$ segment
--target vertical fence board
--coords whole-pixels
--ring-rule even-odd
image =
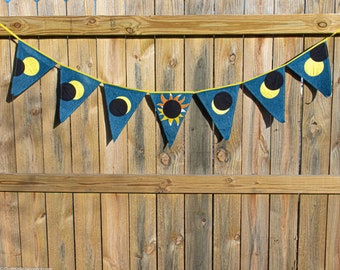
[[[74,194],[75,245],[76,249],[76,267],[80,269],[93,268],[102,268],[101,239],[100,200],[100,194]],[[71,116],[72,152],[72,165],[73,173],[99,173],[98,116],[98,88],[89,97]],[[96,63],[96,39],[87,39],[77,40],[69,39],[69,62],[70,66],[90,75],[97,76]],[[81,1],[71,0],[67,2],[67,10],[69,15],[94,15],[94,1],[90,0]]]
[[[269,195],[251,195],[242,195],[241,254],[241,269],[264,269],[268,267],[268,248],[269,228],[268,224],[269,218]],[[243,96],[243,119],[242,152],[242,174],[270,174],[270,126],[272,119],[268,112],[256,102],[245,88],[245,93]],[[244,41],[244,81],[272,69],[272,62],[268,60],[268,52],[272,53],[272,39],[269,37],[247,37]],[[245,3],[245,14],[269,14],[273,13],[273,1],[253,1],[247,0]]]
[[[18,206],[18,194],[13,192],[0,192],[0,217],[1,215],[0,224],[0,266],[21,267],[21,257],[20,236],[19,229]]]
[[[112,140],[110,128],[107,117],[109,117],[103,108],[104,104],[103,93],[103,88],[98,98],[99,122],[100,163],[100,173],[127,173],[128,168],[127,147],[127,126],[123,129],[121,134],[115,142]],[[126,68],[125,45],[125,38],[97,38],[97,61],[98,77],[106,82],[117,85],[126,86]],[[125,13],[124,1],[97,1],[97,15],[124,15]]]
[[[42,108],[44,147],[44,169],[45,173],[71,173],[71,149],[69,120],[66,120],[62,125],[54,126],[55,118],[56,94],[58,82],[58,70],[54,69],[41,79],[42,97]],[[74,250],[73,209],[73,201],[72,194],[58,193],[46,193],[46,200],[47,230],[49,267],[56,269],[75,269]],[[63,63],[67,63],[67,41],[64,39],[44,39],[40,40],[40,50]],[[66,15],[66,4],[60,5],[60,1],[54,1],[40,1],[38,7],[40,17],[41,16]]]
[[[40,82],[37,82],[17,98],[15,99],[14,114],[16,152],[17,164],[17,173],[43,173],[43,141],[41,115]],[[22,266],[27,267],[48,267],[46,225],[45,200],[44,193],[19,193],[18,199],[22,256]],[[37,11],[35,3],[31,2],[19,3],[19,1],[14,0],[9,3],[9,11],[10,15],[37,15]],[[26,41],[38,48],[40,44],[35,40],[31,39]]]
[[[84,194],[80,193],[78,194],[74,194],[74,219],[75,237],[76,259],[76,269],[102,269],[101,241],[101,233],[100,226],[101,228],[100,207],[100,196],[97,194]]]
[[[212,269],[212,228],[213,224],[212,215],[212,195],[206,194],[204,195],[185,195],[185,267],[189,269]],[[212,134],[210,124],[202,113],[195,101],[193,100],[186,116],[186,123],[185,127],[186,135],[186,141],[185,145],[186,153],[186,173],[193,174],[212,174]],[[213,86],[213,38],[190,38],[185,39],[185,71],[186,69],[185,89],[190,91],[208,88]],[[213,14],[213,3],[192,0],[185,2],[185,12],[187,15],[198,14]]]
[[[326,260],[325,269],[329,270],[334,269],[340,269],[340,228],[339,224],[340,218],[340,195],[329,195],[328,204],[327,227],[326,255]]]
[[[300,217],[299,236],[298,259],[298,269],[307,269],[311,270],[324,269],[325,265],[325,252],[326,232],[327,210],[327,196],[323,195],[302,195],[300,201]]]
[[[302,147],[301,174],[328,174],[329,170],[330,138],[331,100],[324,97],[314,89],[310,89],[307,85],[304,85],[303,123],[302,136]],[[326,218],[327,208],[327,195],[320,195],[310,196],[302,195],[300,209],[300,225],[298,255],[298,267],[304,269],[321,269],[325,267]],[[334,12],[334,1],[321,2],[311,0],[305,2],[305,9],[306,13],[330,13]],[[305,38],[305,47],[307,48],[320,40],[320,38]],[[328,42],[329,56],[332,60],[332,42]]]
[[[137,195],[130,195],[130,265],[130,269],[157,269],[157,256],[156,227],[156,206],[155,196],[153,195],[135,194]]]
[[[0,74],[0,91],[2,98],[0,100],[0,128],[1,132],[0,149],[0,172],[5,173],[12,173],[16,171],[16,163],[13,118],[12,103],[7,102],[6,99],[8,93],[12,69],[11,60],[10,43],[11,41],[5,39],[0,41],[1,50],[0,53],[0,58],[3,63],[9,63],[1,66]],[[18,204],[18,193],[12,193],[0,192],[0,199],[0,265],[17,267],[21,266],[21,257],[20,236],[19,227]],[[4,0],[0,4],[0,16],[8,16],[7,5]]]
[[[230,195],[226,195],[214,195],[214,247],[213,251],[214,255],[214,269],[240,269],[240,258],[241,216],[241,196],[237,194]]]
[[[129,194],[130,214],[130,269],[157,269],[157,264],[156,220],[156,195],[141,195]],[[135,113],[131,118],[128,125],[129,155],[129,173],[156,173],[155,140],[155,117],[149,106],[150,100],[145,97]],[[154,77],[155,71],[154,63],[155,59],[154,52],[154,39],[150,38],[143,38],[139,39],[126,39],[127,63],[127,86],[129,87],[153,91],[154,87]],[[134,2],[136,1],[126,0],[126,15],[154,15],[154,1]]]
[[[184,195],[180,194],[175,194],[169,195],[163,194],[157,196],[157,226],[158,260],[158,269],[184,269]],[[184,38],[176,38],[168,37],[166,38],[157,38],[155,41],[156,53],[155,51],[156,75],[156,91],[179,90],[184,91]],[[157,151],[157,174],[184,174],[184,129],[185,123],[183,123],[171,148],[165,146],[164,134],[160,132],[160,123],[157,123],[156,139]],[[172,1],[155,1],[155,15],[183,15],[184,9],[184,1],[174,0]]]
[[[232,195],[222,194],[214,194],[214,214],[213,259],[214,269],[240,269],[241,215],[241,195],[236,194]],[[239,92],[232,129],[229,140],[222,140],[215,127],[214,150],[214,174],[241,174],[241,152],[242,142],[240,134],[242,133],[242,91]],[[215,62],[214,67],[215,87],[243,81],[243,38],[225,37],[216,37],[214,54]],[[215,14],[243,14],[244,8],[243,2],[238,0],[232,1],[216,1],[215,8]]]
[[[47,225],[48,233],[48,245],[49,267],[53,269],[75,269],[75,261],[74,238],[74,227],[73,204],[72,194],[64,193],[46,193],[46,200]]]
[[[128,200],[128,194],[102,194],[101,199],[102,207],[102,211],[101,215],[102,219],[102,259],[103,269],[129,269],[129,223]]]
[[[128,195],[124,194],[103,194],[101,197],[102,210],[101,214],[102,220],[102,243],[103,269],[129,269],[129,203]],[[114,142],[110,135],[110,128],[108,122],[106,113],[103,108],[104,104],[103,91],[98,103],[99,115],[99,123],[100,161],[100,173],[118,173],[122,174],[127,173],[128,169],[127,148],[127,128],[124,128],[118,139]],[[119,38],[111,39],[102,38],[97,39],[98,77],[106,82],[124,86],[126,85],[126,69],[125,46],[125,38]],[[96,15],[125,15],[125,10],[124,1],[108,2],[110,1],[98,1],[96,7]]]
[[[157,203],[158,221],[158,269],[184,269],[184,196],[175,194],[167,195],[158,195]]]
[[[295,175],[299,174],[299,163],[301,151],[301,108],[300,82],[294,78],[291,74],[286,73],[285,90],[285,123],[283,124],[275,120],[273,121],[271,133],[271,174],[275,174]],[[298,215],[298,195],[270,195],[270,222],[269,255],[269,269],[296,269],[297,265]],[[302,43],[302,39],[298,37],[285,38],[275,37],[274,41],[273,60],[273,66],[277,67],[291,59],[303,51]],[[304,9],[304,2],[300,0],[292,2],[283,1],[275,2],[275,14],[295,14],[302,13]]]

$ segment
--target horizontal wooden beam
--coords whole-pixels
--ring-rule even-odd
[[[340,194],[340,176],[328,176],[324,175],[312,176],[287,176],[277,175],[257,176],[253,175],[231,176],[205,176],[183,175],[179,176],[161,175],[70,175],[28,174],[0,174],[0,191],[13,192],[80,192],[125,193],[266,193],[287,194],[285,193],[299,194]]]
[[[48,17],[36,16],[17,17],[17,16],[0,17],[0,22],[20,37],[29,36],[117,36],[125,35],[129,36],[162,35],[262,35],[275,34],[279,35],[292,34],[328,34],[333,33],[340,28],[340,14],[294,14],[290,15],[198,15],[176,16],[52,16]],[[8,33],[0,28],[0,36],[8,36]]]

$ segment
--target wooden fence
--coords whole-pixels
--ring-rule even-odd
[[[101,91],[96,91],[62,124],[54,126],[56,99],[57,69],[53,70],[12,102],[7,99],[16,44],[1,29],[0,110],[0,267],[34,267],[60,269],[340,269],[340,144],[339,37],[328,40],[333,79],[333,96],[327,99],[304,84],[292,74],[286,74],[286,123],[278,123],[248,95],[240,90],[230,140],[223,140],[197,104],[193,102],[172,148],[167,147],[155,114],[144,99],[116,142],[108,140]],[[83,0],[0,1],[0,19],[26,41],[60,62],[108,82],[124,86],[155,91],[178,90],[189,91],[220,86],[246,80],[284,63],[339,28],[340,1],[286,0],[218,0],[212,1],[190,0],[127,0],[105,1]],[[182,19],[180,26],[171,20]]]

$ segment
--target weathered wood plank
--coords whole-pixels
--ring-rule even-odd
[[[178,194],[173,194],[169,195],[165,194],[157,195],[158,228],[157,230],[158,248],[158,269],[184,269],[184,239],[184,195]]]
[[[83,269],[102,269],[101,229],[100,210],[100,194],[74,194],[74,219],[76,268]],[[71,115],[72,163],[72,171],[75,173],[83,173],[94,174],[99,172],[98,114],[98,91],[94,91],[80,107]],[[96,39],[86,39],[78,40],[68,39],[69,50],[69,65],[81,71],[93,76],[97,76],[96,60]],[[69,0],[67,3],[67,13],[74,16],[85,15],[94,15],[94,1],[90,0],[79,1],[77,0]]]
[[[0,265],[4,266],[21,267],[21,250],[20,239],[19,226],[18,203],[18,194],[14,192],[0,192],[0,217],[1,215],[0,224]]]
[[[214,269],[240,269],[241,217],[241,194],[214,194],[214,240],[213,259]],[[222,140],[215,127],[214,148],[214,174],[224,175],[231,174],[237,175],[241,174],[241,157],[242,137],[240,136],[242,128],[242,91],[239,91],[238,99],[235,112],[232,130],[229,140]],[[226,85],[243,80],[243,38],[239,37],[216,37],[214,41],[215,45],[214,57],[215,61],[214,68],[214,80],[215,86]],[[244,2],[238,0],[228,1],[215,1],[215,11],[216,15],[224,14],[233,15],[239,15],[243,13],[244,9]]]
[[[19,226],[18,203],[18,197],[17,193],[11,192],[12,193],[0,192],[0,199],[0,265],[3,266],[10,265],[14,267],[18,267],[21,266],[21,252]],[[6,102],[6,98],[0,98],[0,128],[1,132],[0,149],[0,172],[5,173],[14,173],[16,170],[16,165],[15,146],[13,120],[13,104]],[[10,40],[0,40],[1,51],[0,52],[0,58],[3,64],[0,73],[0,92],[2,97],[6,97],[8,93],[12,70],[10,44]],[[7,15],[7,5],[3,0],[0,4],[0,15],[3,16]]]
[[[102,235],[102,249],[103,269],[129,269],[129,198],[127,194],[101,194],[101,201]],[[117,141],[113,142],[110,135],[110,129],[106,117],[108,117],[103,109],[104,101],[100,96],[98,101],[99,119],[99,133],[100,155],[100,172],[110,174],[128,172],[128,156],[127,127],[122,132]],[[126,86],[126,68],[125,45],[125,39],[121,38],[109,39],[101,38],[97,40],[97,62],[98,76],[107,82],[119,85]],[[96,14],[105,15],[124,15],[124,1],[98,1],[96,7]]]
[[[76,269],[102,269],[101,237],[101,227],[100,198],[100,194],[89,194],[79,193],[74,195],[74,219],[75,241]]]
[[[269,226],[269,201],[268,203],[269,195],[264,195],[253,194],[249,195],[242,195],[242,211],[241,221],[242,219],[241,228],[241,269],[268,269],[268,260],[267,260],[269,252],[268,248]]]
[[[329,173],[331,126],[331,99],[326,99],[314,89],[310,89],[308,85],[304,85],[304,98],[302,130],[302,144],[301,173],[306,174],[322,174]],[[298,268],[315,269],[325,268],[325,255],[327,208],[327,196],[305,196],[301,196],[300,217],[300,226],[298,256]],[[323,2],[311,0],[305,2],[305,13],[319,13],[334,12],[335,2],[334,0]],[[305,38],[305,44],[306,48],[312,45],[316,40],[315,38]],[[333,43],[328,41],[329,55],[330,59],[333,59]]]
[[[41,108],[40,85],[39,81],[15,99],[14,114],[15,141],[16,147],[16,152],[17,172],[26,173],[43,173],[43,141]],[[46,224],[45,193],[18,193],[18,200],[20,227],[20,234],[22,253],[22,267],[48,267],[48,261],[47,239]],[[9,14],[20,16],[33,16],[37,14],[36,3],[29,2],[21,3],[17,0],[12,0],[9,5]],[[40,43],[37,40],[31,39],[26,41],[38,48]]]
[[[336,269],[340,269],[340,228],[339,224],[340,218],[340,195],[329,195],[328,202],[327,226],[326,254],[326,258],[325,269],[327,270]]]
[[[149,195],[129,194],[130,224],[130,269],[157,269],[157,252],[156,195]],[[144,174],[149,173],[156,173],[155,118],[153,113],[150,109],[147,100],[143,99],[139,107],[130,120],[128,124],[128,138],[129,142],[128,149],[128,162],[129,173],[133,174],[138,173]],[[141,88],[153,90],[155,85],[154,77],[155,71],[155,47],[153,38],[144,38],[140,39],[126,39],[126,50],[127,86],[134,88]],[[154,1],[150,0],[146,1],[141,1],[125,0],[126,15],[154,15]]]
[[[185,248],[184,247],[184,194],[163,194],[157,196],[157,234],[158,254],[157,261],[158,269],[184,269]],[[184,38],[156,38],[155,43],[156,91],[180,90],[184,90]],[[184,174],[184,122],[171,148],[167,147],[163,135],[157,125],[156,137],[157,157],[157,174]],[[155,2],[155,15],[183,15],[184,11],[184,2],[180,0],[164,1],[160,0]]]
[[[103,269],[129,269],[129,205],[128,194],[101,194],[101,213],[102,235],[102,259]]]
[[[214,247],[213,251],[214,255],[214,269],[240,269],[240,253],[241,231],[241,195],[237,194],[229,195],[231,194],[224,194],[222,195],[214,195]]]
[[[269,255],[268,245],[269,235],[269,195],[242,195],[241,254],[241,269],[265,269],[268,267]],[[268,128],[271,118],[267,111],[257,102],[247,90],[243,87],[245,91],[243,95],[243,115],[242,140],[242,174],[249,174],[266,175],[270,173],[270,128]],[[272,39],[268,37],[250,37],[244,39],[244,78],[250,78],[271,69],[273,64],[268,58],[268,52],[272,52],[273,44]],[[274,1],[268,0],[266,1],[257,0],[253,1],[245,1],[245,14],[272,14],[274,10]]]
[[[212,208],[212,195],[204,194],[194,195],[185,195],[185,268],[190,269],[212,269],[212,229],[213,225]],[[185,131],[186,135],[185,146],[185,172],[189,174],[211,174],[213,170],[212,159],[212,143],[213,135],[210,126],[210,124],[202,114],[196,102],[192,101],[186,116]],[[185,90],[194,90],[213,87],[213,38],[185,38]],[[209,14],[213,14],[213,2],[194,0],[185,1],[185,15]]]
[[[297,79],[287,72],[285,78],[285,121],[284,126],[274,119],[271,130],[271,160],[270,165],[271,174],[298,175],[299,171],[301,151],[301,113],[302,99],[300,83]],[[296,269],[297,265],[298,220],[298,204],[299,196],[290,194],[282,195],[270,195],[270,227],[269,250],[269,269]],[[278,66],[282,63],[298,54],[303,50],[303,40],[299,37],[292,37],[288,38],[274,37],[273,60],[273,67]],[[298,14],[303,12],[304,8],[304,1],[299,0],[297,1],[279,1],[275,7],[275,13],[280,14]]]
[[[247,34],[251,35],[276,34],[329,34],[338,30],[340,23],[340,16],[337,14],[294,14],[276,15],[262,14],[260,12],[249,15],[211,15],[211,13],[203,11],[202,15],[183,16],[179,15],[175,16],[148,16],[141,13],[131,16],[86,16],[74,15],[53,17],[28,17],[22,16],[0,17],[0,21],[19,36],[93,36],[104,35],[108,36],[123,35],[133,36],[148,35],[211,35],[215,34],[220,35],[240,35]],[[8,36],[8,33],[0,28],[0,36]]]
[[[0,191],[41,192],[101,192],[130,193],[235,193],[255,193],[266,194],[271,193],[282,194],[310,194],[314,193],[321,194],[340,194],[340,176],[318,175],[303,175],[299,176],[283,175],[268,175],[264,176],[256,175],[221,176],[185,175],[108,175],[103,174],[99,175],[64,175],[42,174],[0,174]]]
[[[41,79],[42,97],[42,123],[44,143],[43,147],[44,153],[44,173],[58,173],[63,174],[72,172],[71,165],[71,149],[70,124],[68,119],[63,125],[55,126],[55,115],[56,93],[55,89],[52,90],[51,86],[57,86],[58,69],[54,69]],[[75,269],[75,262],[73,218],[73,199],[72,194],[60,193],[47,193],[46,198],[47,232],[48,242],[48,255],[49,267],[56,269]],[[40,41],[40,49],[60,62],[67,63],[67,39],[44,39]],[[59,1],[55,0],[53,1],[40,1],[38,4],[39,15],[49,16],[56,15],[66,15],[66,5],[60,5]]]
[[[324,269],[325,265],[325,253],[327,212],[327,195],[301,195],[299,217],[300,221],[299,228],[298,266],[298,269],[309,269],[311,270]]]
[[[157,255],[156,214],[156,199],[155,195],[145,194],[135,194],[130,196],[130,218],[129,216],[130,224],[130,269],[157,269]]]
[[[48,251],[49,267],[53,269],[75,269],[75,261],[74,238],[74,224],[73,201],[73,197],[71,193],[46,193],[46,205],[48,241]]]

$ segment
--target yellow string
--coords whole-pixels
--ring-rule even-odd
[[[310,51],[321,44],[325,42],[340,32],[340,28],[333,33],[329,36],[323,39],[287,62],[267,72],[260,74],[249,79],[241,82],[226,85],[222,86],[204,89],[199,90],[195,91],[157,91],[157,92],[146,90],[121,86],[109,83],[106,82],[90,75],[68,66],[63,64],[51,57],[42,52],[31,45],[24,41],[20,38],[13,32],[4,25],[5,24],[0,23],[0,27],[6,31],[12,36],[16,39],[22,42],[33,49],[37,51],[46,57],[53,61],[58,65],[74,71],[88,77],[93,79],[101,83],[106,85],[118,87],[128,90],[136,91],[145,93],[150,95],[151,93],[158,94],[195,94],[203,92],[213,91],[221,89],[235,86],[244,84],[260,77],[268,74],[276,70],[283,68]]]

